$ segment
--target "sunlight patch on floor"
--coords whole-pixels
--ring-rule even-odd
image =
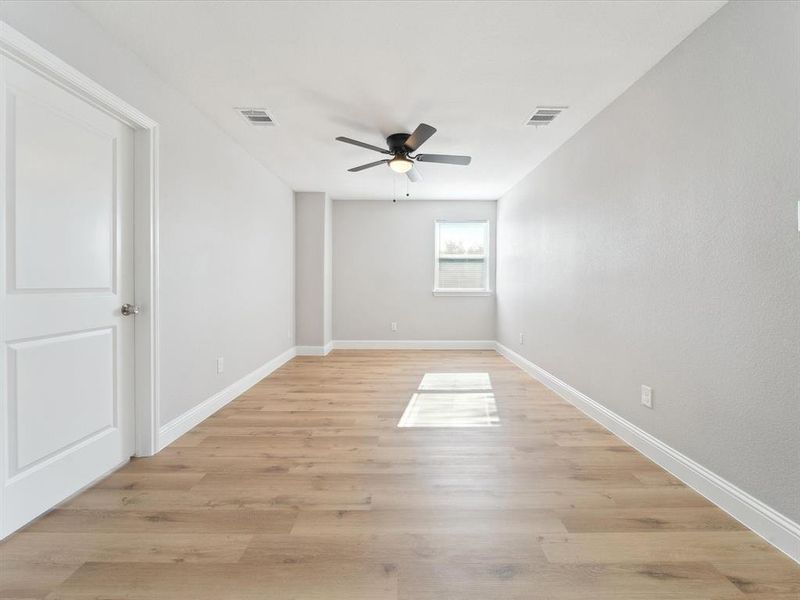
[[[488,373],[425,373],[417,392],[413,394],[399,422],[397,427],[491,427],[500,425],[495,399]]]
[[[490,377],[488,373],[476,372],[478,373],[425,373],[418,389],[421,390],[450,391],[465,390],[492,390]]]

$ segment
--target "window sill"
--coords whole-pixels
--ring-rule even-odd
[[[465,290],[443,289],[433,289],[433,296],[466,296],[479,297],[492,296],[493,292],[490,290]]]

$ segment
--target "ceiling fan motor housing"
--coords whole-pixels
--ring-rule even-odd
[[[409,150],[405,146],[406,142],[411,135],[407,133],[396,133],[387,137],[386,140],[387,145],[390,151],[395,154],[400,153],[406,154]]]
[[[398,173],[405,173],[410,180],[415,182],[420,181],[421,177],[418,171],[414,168],[413,161],[460,165],[468,165],[472,158],[467,156],[436,154],[418,154],[411,156],[411,152],[417,152],[420,146],[424,143],[436,132],[436,128],[424,123],[420,123],[413,133],[397,133],[390,135],[386,138],[388,150],[368,143],[341,136],[337,137],[336,140],[380,153],[384,155],[392,155],[391,159],[383,159],[348,169],[349,172],[358,172],[385,164]]]

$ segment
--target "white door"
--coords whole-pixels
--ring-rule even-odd
[[[2,538],[128,459],[133,454],[133,317],[121,315],[121,304],[133,302],[133,132],[129,127],[39,75],[6,58],[0,56],[1,116],[2,241],[0,304],[2,311],[2,384],[0,410],[3,499]]]

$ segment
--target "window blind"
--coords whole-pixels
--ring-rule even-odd
[[[485,275],[485,258],[439,258],[439,288],[444,289],[481,289],[484,287]]]

